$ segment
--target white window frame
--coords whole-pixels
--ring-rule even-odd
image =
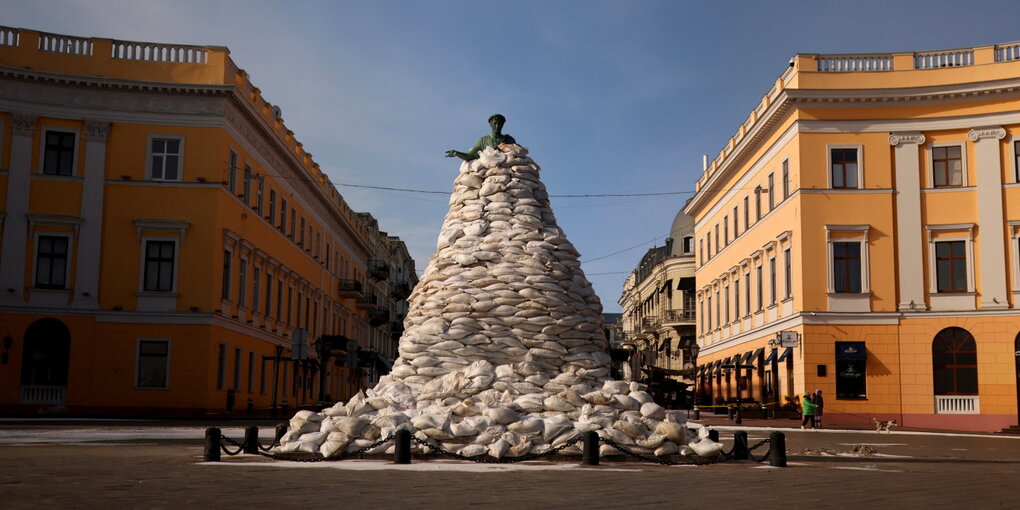
[[[870,312],[870,299],[871,295],[870,280],[870,258],[869,239],[870,225],[825,225],[828,311],[837,312]],[[861,244],[861,293],[836,293],[834,282],[834,254],[833,245],[837,242],[857,242]],[[848,234],[840,237],[832,237],[833,233]]]
[[[168,338],[137,338],[136,343],[135,370],[133,388],[141,390],[168,390],[170,386],[172,347],[172,339]],[[140,386],[139,383],[141,355],[141,344],[143,341],[148,342],[165,342],[167,347],[166,364],[166,376],[164,386],[160,387],[154,386]]]
[[[79,130],[75,128],[71,128],[54,126],[42,126],[41,131],[41,136],[39,140],[39,145],[38,168],[37,175],[45,176],[51,178],[65,178],[78,176],[79,155],[81,139],[81,135]],[[47,174],[44,172],[46,153],[45,147],[47,132],[55,132],[72,133],[74,136],[74,142],[70,175],[52,174]]]
[[[932,311],[943,311],[974,310],[976,293],[974,271],[974,252],[973,231],[976,224],[970,223],[953,224],[926,225],[928,249],[928,288]],[[936,242],[964,241],[967,260],[967,288],[966,292],[939,293],[937,289]],[[960,232],[960,235],[941,237],[936,238],[935,234],[940,232]]]
[[[172,295],[177,295],[178,282],[180,271],[180,250],[181,238],[173,236],[163,236],[143,235],[140,239],[140,262],[138,280],[138,288],[137,293],[140,295],[159,296]],[[147,244],[149,241],[174,242],[174,254],[172,286],[170,291],[165,291],[145,290],[146,264],[146,260]]]
[[[863,144],[828,144],[826,147],[826,173],[828,190],[844,190],[863,189],[865,188],[863,168],[864,166]],[[857,186],[853,188],[849,187],[833,188],[832,169],[832,149],[857,149]]]
[[[73,258],[74,244],[74,232],[45,231],[35,231],[33,241],[32,273],[31,288],[35,291],[62,291],[70,289],[69,285],[71,278],[71,259]],[[65,280],[63,286],[59,288],[40,287],[36,287],[38,276],[39,241],[42,236],[51,237],[63,237],[67,239],[67,253],[64,271]]]
[[[951,142],[929,143],[927,149],[927,156],[926,158],[928,167],[926,172],[928,181],[927,184],[928,189],[955,189],[967,187],[969,186],[967,157],[967,144],[961,140],[957,142]],[[948,185],[936,187],[935,183],[934,168],[934,148],[953,147],[958,145],[961,149],[961,160],[962,172],[961,185],[957,186],[953,185]]]
[[[185,146],[185,136],[181,135],[165,134],[148,134],[146,142],[146,160],[145,164],[146,172],[146,180],[161,182],[180,182],[184,180],[183,172],[184,168]],[[152,148],[152,142],[155,140],[175,140],[179,142],[179,148],[177,170],[177,179],[166,179],[165,176],[157,178],[153,175],[152,160],[153,155]]]

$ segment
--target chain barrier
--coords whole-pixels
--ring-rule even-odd
[[[582,437],[578,437],[543,453],[531,453],[517,457],[467,456],[446,449],[430,438],[424,440],[412,434],[411,441],[447,457],[479,463],[499,464],[521,462],[535,460],[554,455],[583,441]],[[735,447],[728,452],[720,451],[714,458],[698,457],[689,457],[682,460],[671,460],[638,453],[611,439],[599,436],[599,441],[608,445],[628,456],[647,462],[663,465],[695,465],[702,466],[724,462],[732,459]],[[276,441],[267,448],[258,443],[258,455],[272,459],[294,462],[317,462],[341,460],[358,456],[394,440],[395,434],[389,436],[357,450],[327,457],[322,456],[306,458],[300,458],[270,453],[270,449],[278,445]],[[229,456],[239,455],[243,450],[243,445],[226,436],[221,436],[221,450]],[[761,464],[770,458],[771,447],[760,457],[754,456],[753,451],[771,442],[768,437],[748,448],[750,459]],[[238,448],[234,451],[229,451],[225,442]]]

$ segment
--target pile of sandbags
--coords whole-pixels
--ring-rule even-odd
[[[707,439],[707,431],[654,403],[641,384],[609,380],[610,358],[602,327],[601,304],[581,270],[578,254],[556,223],[537,166],[517,144],[484,149],[477,160],[462,163],[436,249],[409,300],[409,310],[394,367],[375,387],[321,413],[298,412],[277,451],[319,453],[328,458],[373,447],[366,453],[382,453],[393,449],[392,443],[372,446],[403,427],[443,448],[467,456],[519,457],[531,453],[544,453],[577,439],[582,432],[593,431],[635,452],[652,455],[690,454],[715,455],[719,445]],[[610,445],[603,445],[603,455],[616,452]],[[562,453],[581,453],[575,444]]]
[[[525,377],[507,365],[495,367],[485,361],[478,361],[463,371],[452,372],[429,383],[419,399],[409,398],[414,392],[407,385],[387,377],[367,393],[360,393],[345,404],[338,404],[320,413],[301,411],[292,418],[289,430],[277,451],[318,453],[328,458],[362,450],[404,428],[442,448],[469,457],[487,454],[496,458],[544,453],[575,440],[584,432],[592,430],[635,453],[662,456],[677,454],[711,456],[718,452],[720,445],[707,439],[707,430],[699,425],[687,423],[682,412],[667,411],[654,402],[641,384],[607,380],[599,388],[580,382],[560,391],[537,385],[544,378],[547,386],[573,381],[577,376],[568,372],[551,379],[540,373]],[[393,453],[394,445],[389,441],[364,452],[370,454]],[[495,377],[492,387],[476,392],[469,389],[476,381]],[[580,454],[579,445],[574,445],[561,450],[562,455]],[[620,454],[614,447],[604,443],[601,455]],[[418,451],[426,450],[415,442],[412,447]]]

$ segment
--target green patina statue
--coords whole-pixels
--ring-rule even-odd
[[[502,128],[506,121],[505,117],[500,114],[495,114],[489,117],[488,121],[492,129],[492,134],[481,137],[475,145],[467,152],[460,152],[456,150],[448,150],[445,157],[458,157],[466,161],[470,161],[478,158],[480,151],[487,147],[492,147],[497,148],[501,144],[517,144],[516,140],[512,136],[501,132]]]

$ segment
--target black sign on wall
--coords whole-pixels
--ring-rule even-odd
[[[836,361],[836,399],[867,399],[866,382],[867,356],[865,342],[835,342]]]

